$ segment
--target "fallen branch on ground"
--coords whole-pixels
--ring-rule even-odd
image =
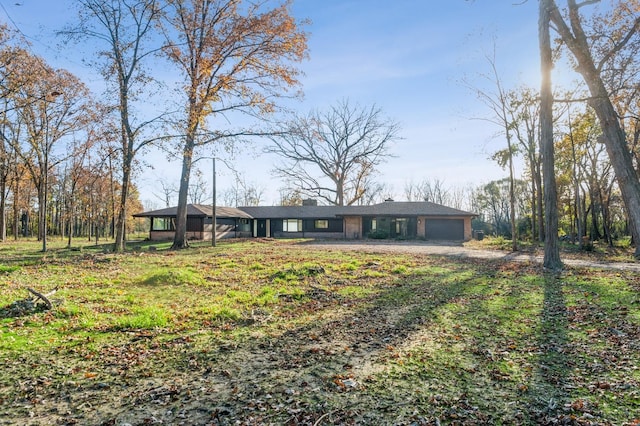
[[[53,305],[51,301],[47,298],[50,296],[54,294],[57,290],[57,288],[46,294],[42,294],[28,287],[27,290],[38,298],[42,300],[44,302],[47,309],[52,309]]]
[[[15,301],[15,302],[0,309],[0,318],[18,317],[31,314],[38,311],[51,310],[53,306],[61,303],[61,300],[51,300],[50,296],[56,293],[57,288],[49,292],[44,294],[31,288],[27,288],[27,292],[36,297],[29,297]]]

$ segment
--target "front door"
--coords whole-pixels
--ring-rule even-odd
[[[259,238],[261,237],[266,238],[267,236],[267,232],[266,219],[258,219],[257,222],[257,235],[255,235]]]

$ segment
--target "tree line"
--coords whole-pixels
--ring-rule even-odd
[[[29,52],[26,42],[3,25],[0,30],[0,136],[0,235],[2,242],[9,237],[36,236],[43,243],[43,250],[47,250],[47,235],[56,235],[67,238],[69,246],[73,237],[103,238],[113,235],[115,227],[116,198],[121,190],[113,180],[118,173],[118,160],[112,142],[113,123],[104,119],[106,107],[95,102],[85,84],[68,71],[53,68],[42,58]]]
[[[143,163],[140,155],[157,146],[182,160],[174,249],[186,247],[186,206],[203,185],[196,172],[192,180],[194,164],[202,158],[217,158],[241,142],[257,136],[271,141],[265,151],[280,156],[273,173],[285,180],[282,203],[296,203],[309,195],[335,205],[368,204],[393,191],[375,180],[377,166],[392,156],[391,144],[401,139],[399,124],[385,116],[377,106],[362,106],[343,100],[323,112],[318,110],[268,122],[280,110],[280,100],[299,95],[300,63],[308,57],[306,21],[293,18],[290,1],[253,3],[234,0],[77,0],[77,21],[58,32],[64,42],[76,47],[85,46],[87,63],[103,77],[106,90],[98,103],[80,79],[65,70],[54,70],[41,58],[31,53],[26,42],[5,27],[1,30],[0,87],[2,93],[0,171],[2,213],[2,235],[37,232],[46,251],[46,235],[113,235],[116,250],[123,250],[129,218],[139,207],[133,178]],[[612,2],[611,7],[584,12],[600,2],[567,0],[561,9],[554,0],[540,0],[539,28],[542,83],[540,90],[531,87],[505,88],[497,71],[495,56],[488,57],[493,88],[475,91],[489,108],[492,122],[504,137],[505,146],[492,156],[508,173],[507,178],[474,188],[445,190],[442,182],[429,180],[405,186],[407,200],[422,199],[465,208],[480,214],[479,226],[490,232],[512,238],[514,251],[522,236],[545,242],[545,266],[558,266],[556,236],[564,235],[580,244],[599,239],[612,243],[626,236],[637,242],[640,232],[640,207],[638,99],[638,59],[640,21],[638,0]],[[551,70],[554,64],[571,65],[582,78],[582,85],[570,92],[552,91]],[[227,194],[230,200],[259,203],[260,190],[244,184]],[[171,71],[172,82],[153,71],[160,65]],[[522,176],[516,176],[516,161],[525,164]]]
[[[564,236],[587,249],[591,241],[603,239],[611,246],[617,239],[628,237],[636,245],[635,256],[640,256],[640,171],[638,95],[640,39],[640,4],[637,0],[613,2],[598,9],[588,9],[600,4],[598,0],[580,2],[568,0],[562,9],[555,0],[539,0],[539,41],[542,75],[540,90],[524,87],[508,90],[503,84],[496,67],[495,56],[489,56],[491,90],[477,89],[476,93],[492,112],[488,120],[495,124],[505,138],[505,147],[494,154],[494,159],[510,173],[504,182],[492,182],[483,188],[488,204],[478,212],[488,213],[495,232],[510,236],[515,251],[518,238],[526,234],[545,243],[545,268],[554,269],[561,267],[556,236]],[[552,70],[555,65],[572,68],[580,78],[573,90],[553,90]],[[525,162],[524,175],[520,178],[514,174],[514,160],[518,156]],[[504,226],[508,216],[509,227]]]
[[[108,231],[115,239],[114,250],[123,251],[131,213],[140,209],[133,178],[143,160],[140,155],[155,146],[183,160],[178,195],[178,213],[173,248],[186,248],[186,207],[193,164],[205,155],[216,157],[238,141],[267,133],[259,124],[235,125],[237,117],[257,118],[254,123],[277,111],[277,101],[299,85],[297,63],[307,57],[306,35],[302,29],[304,23],[290,16],[290,1],[253,3],[234,0],[117,0],[106,2],[99,0],[79,0],[74,3],[78,19],[57,33],[67,45],[82,50],[87,63],[103,77],[106,89],[99,104],[80,80],[67,71],[52,69],[45,60],[31,53],[27,41],[3,26],[1,35],[0,88],[3,100],[1,169],[2,203],[11,202],[13,214],[6,217],[3,203],[1,229],[8,229],[4,218],[9,218],[14,236],[26,233],[35,222],[45,252],[48,234],[64,229],[67,234]],[[171,81],[166,81],[153,70],[161,64],[172,72]],[[29,179],[36,194],[30,198],[23,186]],[[75,223],[90,217],[92,229]],[[38,212],[37,220],[22,220],[25,212],[30,219],[33,210]],[[60,193],[52,191],[59,184],[66,188]],[[79,197],[86,189],[89,198]]]

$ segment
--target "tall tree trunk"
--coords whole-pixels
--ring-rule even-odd
[[[573,133],[573,127],[571,121],[570,110],[569,113],[569,137],[571,146],[572,166],[572,177],[574,189],[574,212],[576,231],[579,247],[581,250],[585,248],[583,238],[586,233],[586,214],[583,208],[583,201],[580,195],[580,182],[578,174],[577,162],[577,158]]]
[[[511,238],[512,240],[512,251],[514,252],[518,251],[518,239],[516,221],[516,206],[514,166],[513,161],[513,152],[511,138],[509,130],[507,130],[506,135],[509,154],[509,179],[510,213]]]
[[[537,206],[538,212],[537,216],[538,222],[538,241],[542,243],[545,239],[545,225],[544,212],[543,193],[542,176],[540,163],[538,162],[536,165],[536,173],[535,177],[537,188]]]
[[[621,127],[614,108],[609,98],[599,98],[597,93],[603,94],[607,92],[603,85],[594,84],[596,90],[591,91],[593,97],[590,103],[594,108],[602,126],[607,150],[612,165],[616,174],[616,178],[622,194],[630,224],[630,229],[633,239],[636,243],[635,256],[640,257],[640,222],[640,182],[633,167],[632,158],[627,146],[624,131]]]
[[[4,171],[2,171],[2,176],[0,176],[1,181],[0,184],[0,241],[6,241],[6,230],[7,226],[6,221],[6,211],[5,213],[6,205],[6,178],[4,175]]]
[[[21,231],[20,226],[20,221],[19,198],[19,178],[14,176],[13,185],[13,218],[14,222],[13,226],[14,230],[14,240],[16,241],[18,240],[18,236]]]
[[[183,153],[183,159],[181,177],[178,198],[178,203],[174,241],[171,248],[175,250],[189,247],[187,237],[187,206],[189,186],[191,168],[193,159],[194,138],[188,134]]]
[[[125,158],[126,164],[123,168],[122,184],[119,207],[118,216],[116,223],[116,236],[114,246],[114,252],[122,252],[125,250],[127,209],[129,205],[127,201],[128,197],[130,177],[130,170],[131,164],[130,160]]]
[[[112,153],[110,153],[108,157],[109,163],[109,171],[110,193],[111,208],[110,217],[110,236],[112,239],[115,238],[116,216],[116,205],[115,184],[113,174],[112,156],[111,158]]]
[[[531,196],[530,200],[531,204],[531,237],[532,241],[535,241],[538,229],[538,224],[537,195],[540,189],[537,185],[535,163],[533,158],[533,154],[529,153],[528,156],[529,167],[531,175]]]
[[[75,183],[72,183],[69,198],[69,208],[67,214],[68,234],[67,239],[67,248],[71,248],[72,244],[73,232],[73,225],[75,217],[74,213],[75,205],[74,201],[75,193]]]
[[[541,62],[540,118],[540,138],[544,186],[545,238],[543,266],[549,270],[558,270],[562,268],[557,239],[558,229],[557,188],[556,186],[553,135],[553,97],[551,81],[551,71],[553,64],[550,34],[550,8],[553,3],[549,0],[540,0],[539,7],[539,43]]]
[[[39,237],[42,243],[42,252],[46,252],[47,250],[47,191],[48,180],[46,177],[46,172],[41,181],[41,186],[38,191],[39,214],[39,218],[38,231]]]

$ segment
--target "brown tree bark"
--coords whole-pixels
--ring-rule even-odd
[[[550,34],[550,18],[549,11],[551,6],[555,6],[552,0],[540,0],[539,7],[539,43],[541,62],[540,119],[540,137],[541,151],[543,163],[542,168],[544,191],[544,206],[545,237],[543,265],[545,269],[554,271],[562,268],[558,245],[558,223],[557,190],[555,175],[555,166],[553,132],[553,98],[551,80],[551,72],[553,64]]]

